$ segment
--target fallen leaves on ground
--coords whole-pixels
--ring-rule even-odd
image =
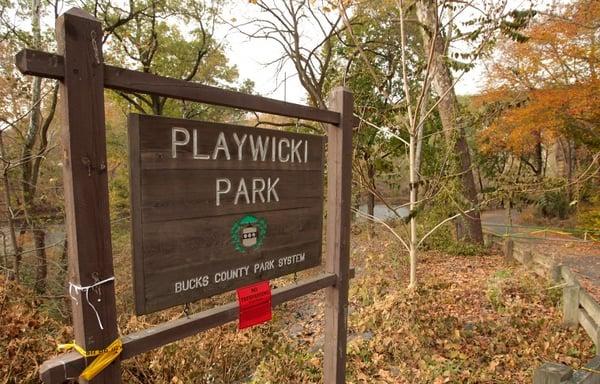
[[[57,344],[69,338],[70,328],[51,318],[47,315],[41,301],[35,300],[32,292],[3,277],[0,280],[0,382],[8,384],[17,383],[39,382],[37,368],[46,356],[55,354]]]
[[[417,290],[407,290],[408,263],[406,255],[388,233],[382,232],[371,242],[356,228],[352,246],[352,260],[357,276],[351,283],[349,314],[348,361],[347,383],[529,383],[534,369],[547,360],[578,367],[593,357],[593,345],[582,329],[568,329],[561,326],[560,291],[521,266],[506,263],[496,254],[469,257],[430,252],[420,254],[418,273],[419,283]],[[322,383],[324,307],[323,291],[281,305],[270,323],[239,332],[234,323],[210,330],[124,361],[122,365],[124,383]],[[72,339],[70,328],[46,315],[43,306],[31,299],[32,295],[3,280],[0,284],[0,328],[0,383],[37,383],[37,369],[44,360],[57,354],[55,345]],[[119,330],[123,335],[184,316],[180,307],[137,318],[132,313],[131,287],[127,283],[129,257],[125,252],[115,258],[118,283]],[[193,304],[189,309],[192,313],[232,299],[231,294]],[[275,281],[276,285],[292,283],[292,277]]]
[[[357,267],[358,275],[351,285],[348,354],[348,383],[531,383],[533,370],[545,361],[559,362],[575,367],[581,366],[594,356],[592,343],[582,329],[570,329],[562,327],[560,303],[561,291],[520,265],[506,264],[501,256],[494,254],[473,257],[451,256],[435,252],[421,253],[418,270],[419,285],[415,291],[407,289],[408,264],[407,257],[386,233],[382,233],[370,243],[361,234],[355,237],[353,243],[353,265]],[[301,331],[291,338],[296,356],[307,353],[307,359],[320,368],[322,361],[322,344],[322,311],[299,320]],[[271,358],[255,378],[255,383],[293,382],[274,374],[284,367],[289,371],[301,371],[303,366],[283,353]],[[290,326],[298,326],[292,319]],[[320,378],[320,371],[313,376]]]

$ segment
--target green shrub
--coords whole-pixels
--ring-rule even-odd
[[[463,240],[456,240],[453,235],[452,230],[453,223],[451,222],[437,229],[434,233],[429,236],[425,242],[425,248],[436,250],[452,255],[461,256],[470,256],[483,255],[488,253],[488,249],[483,246],[484,245],[470,243]]]
[[[600,190],[594,195],[589,197],[584,205],[580,205],[578,208],[577,221],[577,225],[584,228],[595,229],[600,230]]]
[[[566,219],[573,210],[567,195],[563,192],[559,191],[547,191],[538,199],[537,204],[539,214],[547,218],[553,218]]]

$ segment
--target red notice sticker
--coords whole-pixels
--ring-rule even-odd
[[[269,321],[272,317],[271,289],[268,280],[243,287],[237,289],[237,294],[239,305],[239,329],[243,329]]]

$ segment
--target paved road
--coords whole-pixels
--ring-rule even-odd
[[[488,211],[483,211],[481,214],[482,225],[484,229],[488,231],[499,235],[503,235],[509,233],[516,233],[527,232],[527,228],[520,226],[509,225],[507,216],[505,210],[492,210]],[[513,224],[517,220],[519,216],[519,212],[512,212],[512,218]]]
[[[572,232],[575,230],[565,230],[558,228],[549,228],[531,225],[519,225],[513,223],[519,219],[519,212],[513,210],[512,217],[513,225],[509,225],[505,210],[492,210],[482,212],[481,216],[482,220],[482,224],[484,231],[490,232],[499,235],[504,235],[508,233],[517,238],[546,240],[555,241],[564,241],[566,240],[578,242],[583,240],[583,232],[579,233],[579,237]]]
[[[502,209],[484,211],[481,213],[482,225],[485,232],[503,235],[510,233],[513,237],[517,237],[526,239],[530,238],[551,240],[556,241],[572,240],[577,241],[581,239],[571,235],[559,229],[547,229],[538,226],[518,225],[513,223],[519,219],[520,212],[516,211],[512,211],[512,220],[513,224],[509,225],[506,211]],[[398,217],[388,207],[382,204],[376,204],[374,211],[376,217],[383,220],[395,219]],[[402,207],[398,209],[398,213],[403,217],[408,215],[408,207]],[[361,205],[359,210],[366,212],[366,205]]]

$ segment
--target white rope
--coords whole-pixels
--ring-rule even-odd
[[[96,308],[89,299],[89,290],[101,285],[115,280],[114,276],[97,282],[91,285],[87,286],[82,286],[69,282],[69,293],[70,297],[74,300],[76,305],[80,304],[77,299],[72,293],[73,289],[77,293],[81,294],[81,292],[85,292],[86,300],[88,304],[93,310],[97,318],[98,323],[101,330],[104,329],[98,312]]]

